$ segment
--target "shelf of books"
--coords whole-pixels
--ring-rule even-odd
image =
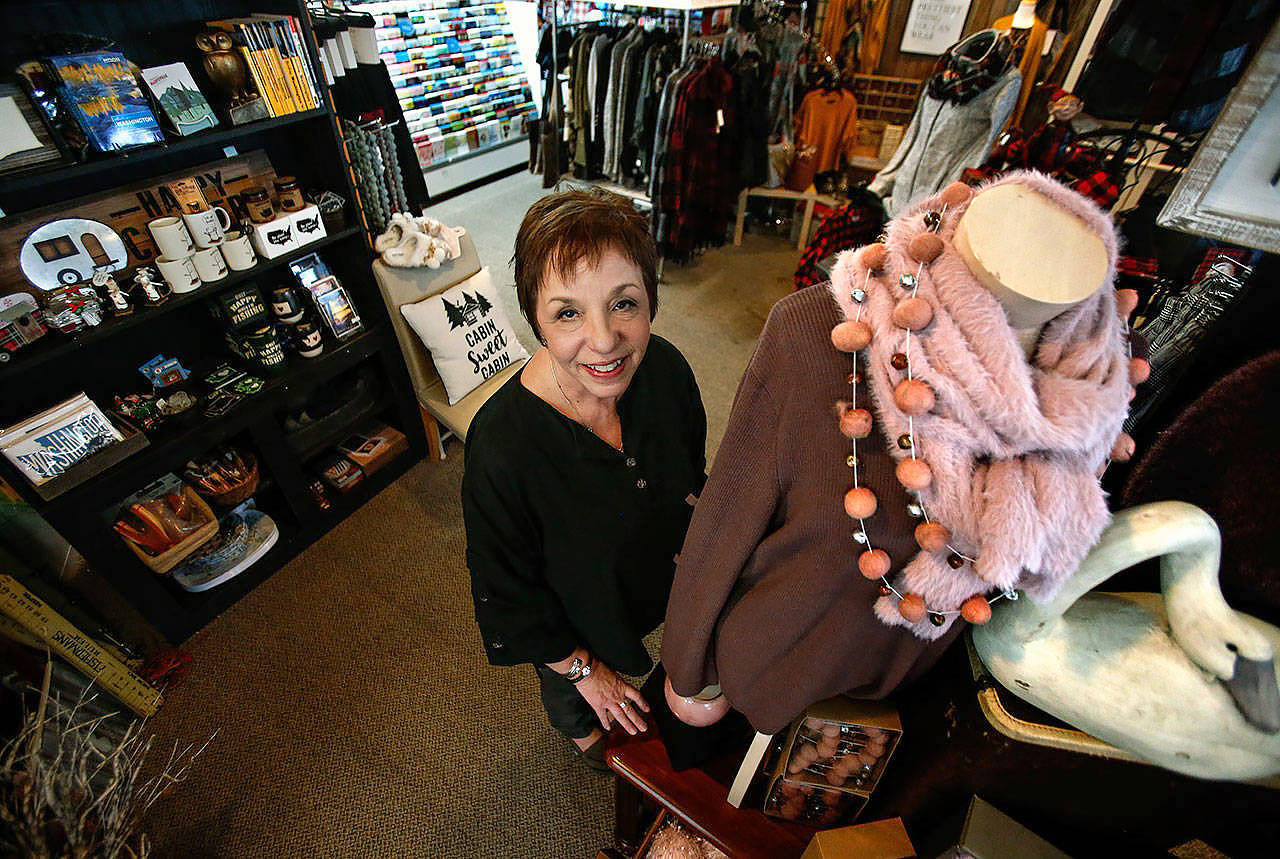
[[[516,44],[511,21],[503,3],[460,0],[372,0],[350,4],[375,16],[378,51],[395,87],[422,169],[454,162],[461,157],[484,152],[519,138],[524,117],[536,115],[537,109]]]

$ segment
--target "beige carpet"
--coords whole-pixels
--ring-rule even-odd
[[[151,724],[158,734],[154,757],[165,757],[174,741],[197,741],[219,732],[186,781],[152,809],[147,823],[160,856],[198,857],[391,856],[458,857],[589,857],[612,838],[612,779],[583,768],[549,727],[537,701],[533,669],[488,667],[473,623],[458,497],[462,469],[461,448],[453,442],[446,462],[416,467],[187,643],[194,671]],[[667,267],[655,329],[681,348],[697,373],[709,419],[709,454],[715,450],[740,376],[770,305],[789,291],[796,253],[784,240],[748,237],[744,248],[719,248],[689,267]],[[432,215],[469,228],[500,283],[513,283],[506,263],[519,218],[541,191],[536,178],[522,173],[435,208]]]

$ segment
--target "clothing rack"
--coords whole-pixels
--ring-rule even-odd
[[[681,52],[681,62],[687,61],[690,39],[691,12],[736,6],[740,5],[741,0],[647,0],[647,2],[615,2],[611,0],[604,5],[640,9],[658,9],[679,11],[683,13],[683,30]],[[553,56],[559,56],[555,33],[558,24],[558,3],[552,2],[552,48]]]

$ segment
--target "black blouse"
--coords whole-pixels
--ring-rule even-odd
[[[618,406],[624,449],[619,452],[525,388],[516,373],[478,411],[467,437],[462,499],[475,614],[491,664],[556,663],[581,645],[616,671],[640,675],[652,666],[640,639],[662,622],[674,574],[674,563],[690,519],[693,500],[705,481],[706,418],[700,394],[688,363],[671,343],[655,335]]]

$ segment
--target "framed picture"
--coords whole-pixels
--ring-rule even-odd
[[[1276,24],[1260,46],[1248,70],[1236,86],[1211,130],[1205,137],[1156,220],[1161,226],[1268,252],[1280,254],[1280,24]]]
[[[26,93],[16,86],[9,84],[0,84],[0,175],[7,175],[45,165],[64,163],[69,160],[59,148],[44,121],[32,104]]]

